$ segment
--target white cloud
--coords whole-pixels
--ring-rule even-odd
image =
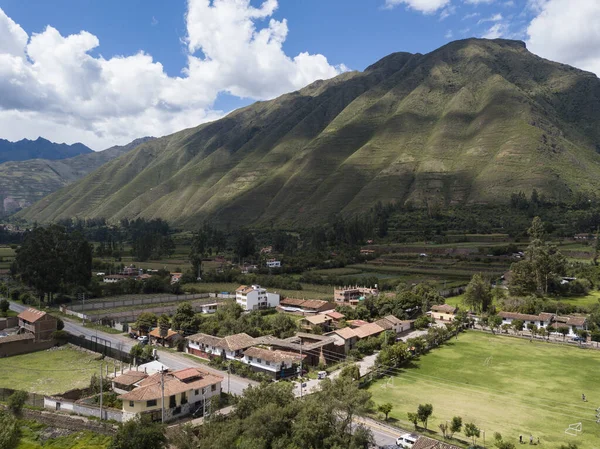
[[[496,1],[494,0],[465,0],[465,3],[474,5],[485,4],[490,4]]]
[[[538,8],[539,13],[530,23],[527,29],[528,38],[527,43],[529,50],[543,57],[573,65],[600,75],[600,16],[600,2],[596,0],[579,0],[574,4],[572,0],[537,0],[531,5]]]
[[[278,21],[271,17],[278,6],[277,0],[266,0],[258,7],[253,7],[248,0],[188,0],[186,49],[188,63],[181,77],[168,77],[160,63],[144,52],[128,56],[116,56],[109,59],[91,56],[90,51],[100,46],[99,38],[85,31],[67,37],[51,26],[30,36],[0,9],[0,136],[12,139],[41,135],[53,140],[71,141],[80,140],[98,149],[146,135],[163,135],[219,117],[223,112],[213,110],[213,104],[220,92],[253,99],[267,99],[304,86],[317,79],[329,78],[345,70],[345,66],[332,67],[323,55],[302,53],[292,57],[285,54],[282,47],[288,33],[287,20]],[[261,28],[256,22],[268,20]]]
[[[502,20],[503,18],[502,14],[498,13],[487,18],[483,18],[478,21],[478,25],[479,24],[487,22],[498,22]]]
[[[505,36],[508,30],[508,28],[507,24],[503,23],[496,23],[488,29],[482,36],[483,38],[490,39],[494,39],[499,38]]]
[[[456,13],[456,7],[453,5],[449,5],[449,6],[443,9],[440,14],[439,21],[443,21],[444,20],[450,16]]]
[[[453,32],[452,30],[448,30],[445,35],[445,38],[448,39],[452,39],[453,37]]]
[[[430,14],[435,12],[450,4],[450,0],[386,0],[385,7],[389,9],[396,7],[403,4],[409,8],[426,14]]]
[[[462,19],[463,20],[467,20],[481,16],[480,15],[480,13],[474,12],[475,13],[470,13],[465,15]]]

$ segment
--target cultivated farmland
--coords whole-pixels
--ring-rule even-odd
[[[600,407],[600,386],[597,382],[597,368],[600,363],[600,352],[487,334],[472,331],[464,334],[397,371],[395,376],[377,381],[369,388],[376,403],[391,402],[394,407],[390,415],[406,428],[412,427],[407,418],[407,413],[416,411],[418,404],[432,403],[433,415],[428,424],[429,429],[438,431],[438,426],[455,416],[462,416],[463,423],[472,422],[487,433],[487,443],[492,440],[494,432],[500,432],[506,440],[518,444],[519,434],[528,440],[530,436],[539,437],[543,447],[553,447],[570,442],[576,443],[580,449],[597,448],[600,435],[600,424],[596,424],[596,408]],[[578,437],[564,434],[569,424],[582,423],[582,432]],[[582,402],[582,392],[586,395],[588,402]],[[461,433],[457,438],[466,439]]]

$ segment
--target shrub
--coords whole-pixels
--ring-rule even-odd
[[[7,402],[8,407],[11,412],[16,416],[20,415],[23,407],[28,398],[28,393],[24,391],[19,390],[10,395]]]

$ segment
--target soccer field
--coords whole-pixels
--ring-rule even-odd
[[[394,407],[390,415],[406,428],[412,427],[407,418],[407,411],[415,412],[419,403],[432,403],[433,415],[428,424],[429,429],[439,432],[439,424],[461,415],[464,423],[473,422],[486,433],[486,445],[491,446],[494,432],[500,432],[506,440],[518,444],[519,434],[529,443],[529,436],[540,437],[541,447],[553,449],[564,443],[575,442],[579,449],[600,448],[600,424],[596,424],[596,410],[600,405],[600,351],[582,349],[488,334],[471,331],[460,335],[458,340],[453,340],[415,361],[408,367],[397,370],[397,376],[380,380],[368,388],[377,404],[390,402]],[[564,432],[570,424],[582,423],[582,432],[576,437]],[[455,435],[460,439],[467,440],[463,433]],[[586,394],[587,402],[582,402],[581,393]]]

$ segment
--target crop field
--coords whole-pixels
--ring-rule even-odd
[[[62,347],[33,353],[8,357],[0,359],[0,387],[23,390],[33,393],[44,394],[58,394],[76,388],[83,388],[89,385],[90,379],[93,374],[99,375],[101,363],[97,354],[92,354],[67,345]],[[109,363],[109,373],[114,369],[113,363]],[[103,366],[106,367],[107,362],[103,362]]]
[[[560,302],[566,304],[581,307],[590,307],[599,303],[600,299],[600,291],[590,291],[588,295],[582,296],[577,296],[563,297],[555,299],[550,299],[548,302],[548,308],[547,312],[555,312],[556,303]],[[446,299],[445,303],[459,307],[464,308],[463,299],[465,294],[447,298]]]
[[[596,410],[600,405],[600,386],[597,382],[597,367],[600,362],[600,351],[582,349],[488,334],[471,331],[401,368],[394,371],[394,376],[381,379],[370,386],[369,390],[377,404],[389,402],[394,405],[390,417],[406,428],[413,426],[407,419],[407,413],[416,411],[418,404],[430,403],[433,407],[433,414],[428,423],[428,429],[439,432],[439,424],[460,415],[465,423],[473,422],[486,433],[487,443],[492,441],[494,432],[500,432],[505,440],[518,444],[519,434],[528,441],[530,435],[540,439],[542,447],[554,448],[571,442],[577,444],[579,449],[596,449],[600,435],[600,424],[596,423]],[[570,425],[580,423],[582,431],[566,433]],[[456,434],[457,439],[468,440],[463,434]],[[582,402],[582,393],[586,396],[588,402]]]
[[[8,269],[14,258],[16,253],[15,252],[11,247],[7,246],[0,246],[0,269]]]

